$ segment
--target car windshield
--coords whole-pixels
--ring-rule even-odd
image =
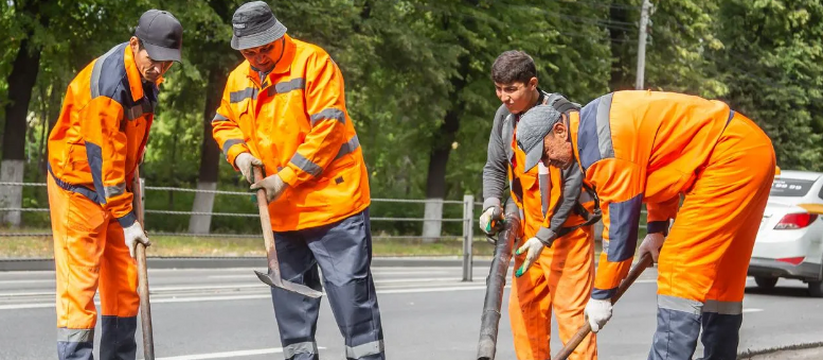
[[[812,180],[788,179],[786,178],[776,178],[773,182],[770,193],[770,196],[788,197],[801,197],[807,194],[814,183],[815,182]]]

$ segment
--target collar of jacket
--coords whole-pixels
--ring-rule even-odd
[[[131,46],[127,43],[124,50],[124,65],[127,75],[132,96],[132,100],[136,102],[143,98],[144,94],[142,82],[142,78],[136,64]],[[161,75],[155,83],[157,87],[165,80]]]
[[[289,72],[296,52],[296,45],[291,37],[286,33],[283,38],[275,41],[284,41],[283,45],[284,49],[282,57],[278,61],[273,69],[268,74],[285,74]],[[247,67],[247,76],[252,79],[256,80],[258,84],[262,83],[258,73],[251,65],[248,61],[246,61]]]

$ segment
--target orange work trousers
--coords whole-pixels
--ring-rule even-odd
[[[658,322],[649,359],[692,359],[701,326],[703,330],[704,359],[736,359],[740,327],[742,323],[742,304],[748,267],[755,239],[768,198],[775,171],[775,153],[767,135],[750,120],[739,114],[735,114],[721,136],[704,168],[699,170],[693,187],[687,193],[670,233],[661,250],[658,268]]]
[[[48,188],[50,211],[54,241],[58,351],[58,359],[92,359],[92,347],[97,317],[94,298],[99,286],[101,309],[101,338],[100,359],[134,359],[136,350],[135,335],[139,305],[136,264],[124,242],[123,228],[112,215],[98,204],[81,194],[62,188],[49,175]]]
[[[551,358],[550,342],[551,336],[551,316],[553,311],[557,320],[560,340],[565,344],[585,323],[584,310],[590,296],[594,281],[594,244],[592,226],[579,228],[556,240],[551,248],[546,248],[532,266],[519,278],[513,276],[511,294],[509,302],[509,311],[516,355],[519,360],[542,360]],[[578,346],[569,359],[574,360],[582,360],[597,359],[596,340],[595,334],[591,334]],[[516,256],[514,269],[518,269],[525,259],[525,255]]]

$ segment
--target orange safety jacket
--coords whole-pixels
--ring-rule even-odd
[[[611,299],[620,282],[628,274],[636,249],[641,206],[646,202],[648,233],[667,232],[670,221],[674,219],[677,212],[681,193],[687,192],[696,180],[696,176],[707,161],[724,128],[734,114],[725,103],[682,94],[646,91],[617,91],[603,96],[589,103],[578,113],[571,113],[570,130],[574,153],[587,180],[596,190],[602,210],[604,227],[603,234],[604,247],[599,262],[592,299]]]
[[[117,219],[123,227],[131,226],[136,219],[132,209],[133,194],[129,191],[134,172],[143,154],[154,115],[161,78],[156,83],[144,82],[136,66],[131,48],[126,42],[118,45],[86,66],[69,84],[60,115],[48,139],[48,169],[58,186],[64,189],[82,194],[100,205]]]
[[[346,110],[343,77],[337,65],[322,48],[284,35],[283,39],[283,55],[271,72],[261,79],[259,72],[246,60],[232,71],[227,82],[221,104],[212,123],[214,137],[232,167],[238,154],[249,152],[264,163],[266,175],[278,174],[289,186],[276,201],[269,204],[272,227],[274,231],[293,231],[325,225],[344,219],[365,209],[371,203],[368,176],[359,142],[352,122]]]

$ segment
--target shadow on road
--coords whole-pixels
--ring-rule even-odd
[[[804,298],[809,298],[808,290],[804,288],[794,287],[782,287],[778,286],[771,289],[765,289],[757,287],[748,287],[744,290],[746,294],[753,294],[769,296],[791,297]]]

